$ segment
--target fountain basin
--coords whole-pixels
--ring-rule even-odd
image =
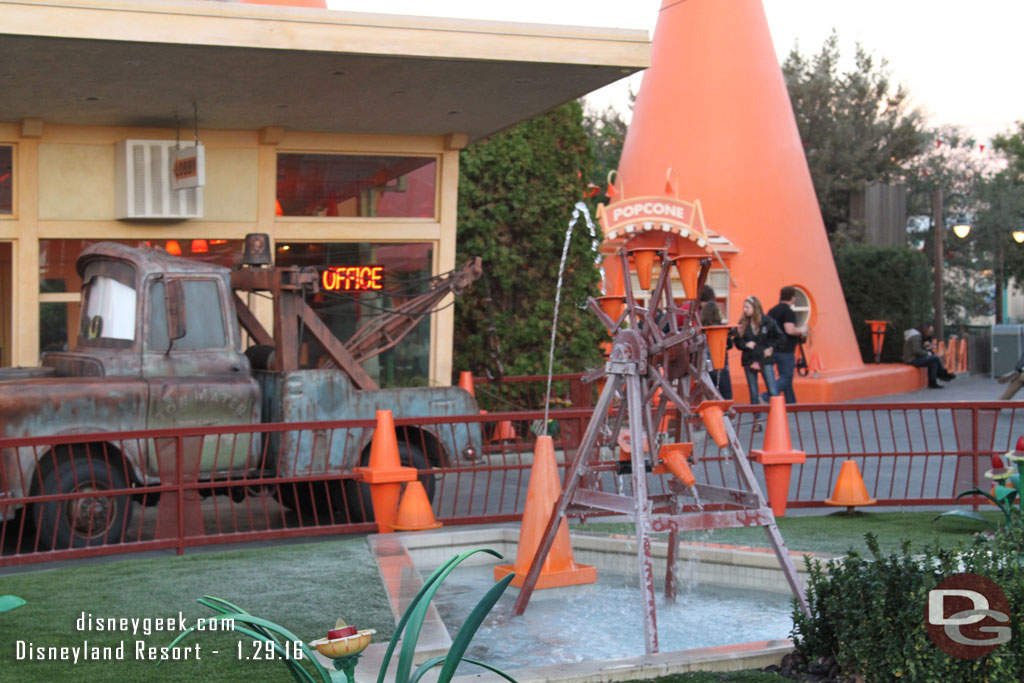
[[[519,681],[559,680],[579,682],[646,678],[696,670],[734,670],[778,664],[783,655],[793,650],[787,623],[775,637],[748,642],[647,654],[624,655],[619,648],[613,658],[537,663],[505,669]],[[507,561],[515,556],[519,531],[518,524],[412,534],[393,534],[368,537],[369,544],[377,560],[397,619],[420,586],[423,576],[458,552],[486,546],[504,554]],[[771,550],[685,543],[680,545],[680,573],[684,582],[736,591],[758,591],[787,606],[791,592]],[[636,572],[636,545],[631,537],[575,534],[572,542],[576,561],[598,566],[599,584],[591,589],[589,600],[610,596],[602,590],[601,574],[634,576]],[[417,651],[417,661],[446,652],[452,642],[440,613],[432,606]],[[494,565],[494,557],[479,553],[466,560],[449,578],[453,591],[471,591],[461,602],[475,603],[486,588],[486,582],[470,589],[458,576],[472,574],[471,565]],[[640,620],[640,590],[634,586],[614,600],[627,600],[625,611]],[[654,541],[652,546],[655,576],[664,575],[666,543]],[[680,589],[676,610],[706,599],[699,593],[689,595],[685,586]],[[365,671],[372,671],[386,644],[374,644],[367,650]],[[535,601],[579,588],[535,592],[524,618],[529,617]],[[461,599],[445,594],[443,584],[434,602],[444,610]],[[507,629],[517,618],[502,614],[502,602],[491,613]],[[803,553],[793,553],[795,566],[803,567]],[[491,675],[473,667],[474,679]],[[515,598],[516,589],[510,587],[503,600]],[[536,646],[536,652],[553,649],[541,642]],[[659,606],[659,624],[663,623],[664,608]],[[552,630],[559,630],[559,623],[552,623]],[[662,637],[664,651],[668,642]],[[643,650],[641,634],[639,651]]]

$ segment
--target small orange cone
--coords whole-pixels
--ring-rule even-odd
[[[697,412],[700,413],[702,420],[708,433],[720,448],[726,447],[729,443],[724,424],[724,411],[728,409],[733,401],[724,399],[716,401],[702,401],[696,408]]]
[[[401,531],[413,531],[440,528],[443,524],[436,521],[425,488],[420,480],[416,479],[409,482],[403,495],[394,522],[390,523],[391,528]]]
[[[689,465],[687,460],[693,449],[693,443],[674,443],[663,445],[659,452],[660,464],[653,469],[652,474],[662,474],[670,472],[689,488],[695,486],[696,480]]]
[[[650,290],[653,266],[658,248],[650,247],[638,247],[628,250],[629,255],[633,258],[634,266],[641,289],[646,291]]]
[[[701,256],[693,255],[683,255],[675,258],[674,261],[680,277],[685,293],[687,299],[694,300],[698,299],[699,294],[696,290],[698,280],[701,266]]]
[[[470,371],[460,371],[459,387],[466,391],[475,397],[475,391],[474,387],[473,376]]]
[[[843,462],[832,498],[825,500],[825,504],[836,506],[847,506],[847,514],[852,514],[855,506],[861,506],[872,505],[876,503],[876,499],[869,498],[865,485],[855,461],[850,458]]]
[[[715,370],[720,370],[725,367],[728,335],[731,328],[727,325],[703,327],[711,357],[712,365]]]
[[[514,441],[518,438],[513,425],[511,421],[503,420],[496,423],[493,435],[492,435],[490,442],[508,441]]]
[[[370,485],[371,501],[379,533],[393,533],[391,525],[395,518],[399,502],[402,482],[416,480],[417,468],[402,466],[399,454],[393,416],[390,410],[378,410],[376,414],[377,418],[377,425],[373,435],[370,458],[367,467],[357,467],[354,471],[361,476],[363,481]]]
[[[514,565],[500,565],[494,567],[494,577],[496,582],[513,570],[516,575],[511,584],[521,588],[543,538],[550,516],[554,513],[561,487],[559,481],[552,437],[539,436],[535,448],[518,546]],[[596,567],[575,564],[566,520],[562,519],[550,550],[542,568],[535,589],[542,589],[596,582],[597,577]]]
[[[622,295],[607,295],[596,298],[602,310],[613,322],[617,322],[625,309],[626,301],[626,297]]]
[[[769,502],[775,517],[781,517],[785,515],[792,464],[806,462],[806,456],[804,452],[793,450],[790,435],[784,396],[774,396],[769,399],[770,406],[762,449],[751,450],[751,459],[763,464]]]
[[[968,371],[968,348],[967,339],[961,339],[957,356],[957,368],[955,372],[964,373]]]

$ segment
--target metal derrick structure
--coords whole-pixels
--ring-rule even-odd
[[[668,473],[660,458],[665,445],[692,444],[692,428],[703,419],[719,419],[714,415],[702,415],[711,401],[723,401],[708,374],[707,339],[700,324],[697,292],[702,291],[711,263],[711,258],[670,256],[666,250],[659,250],[661,271],[646,308],[637,304],[628,285],[625,289],[625,310],[613,320],[592,297],[587,302],[614,338],[606,366],[586,374],[584,381],[604,380],[604,387],[580,443],[565,474],[564,483],[513,609],[516,616],[524,613],[563,518],[601,511],[632,516],[636,531],[637,559],[641,586],[646,652],[659,652],[650,533],[668,532],[668,551],[665,584],[666,599],[676,600],[679,532],[762,525],[789,584],[803,611],[808,612],[806,595],[789,554],[728,414],[721,417],[728,442],[722,453],[736,468],[740,489],[701,483],[688,486],[670,473],[666,486],[668,493],[652,495],[648,487],[648,473]],[[688,286],[686,294],[693,297],[678,305],[672,297],[670,271],[676,259],[700,259],[695,288]],[[601,459],[602,443],[618,434],[626,422],[631,443],[629,464]],[[617,470],[630,474],[631,495],[604,491],[599,486],[600,473]],[[679,411],[680,418],[671,433],[657,431],[671,405]],[[626,249],[619,249],[624,284],[631,281]]]

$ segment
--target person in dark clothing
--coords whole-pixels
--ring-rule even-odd
[[[702,327],[722,324],[722,317],[716,300],[716,294],[711,286],[705,284],[700,297],[701,304],[700,317]],[[720,370],[711,370],[709,374],[711,380],[723,399],[731,400],[733,396],[729,366],[727,357],[724,368]]]
[[[782,342],[782,333],[774,319],[764,314],[760,301],[755,296],[750,296],[743,302],[743,314],[734,335],[733,345],[741,350],[741,359],[745,372],[750,394],[751,404],[759,404],[758,376],[763,376],[769,397],[778,395],[774,369],[775,364],[774,353]]]
[[[955,374],[948,372],[939,357],[932,352],[932,346],[931,337],[935,327],[930,323],[925,323],[920,326],[920,329],[912,328],[905,331],[902,358],[905,363],[918,367],[926,367],[928,374],[928,388],[939,389],[944,388],[936,380],[950,381],[955,378]]]
[[[796,315],[792,308],[796,298],[797,290],[791,286],[786,286],[780,290],[780,302],[766,313],[774,319],[783,333],[783,342],[775,353],[778,377],[778,391],[785,397],[788,404],[796,403],[796,398],[793,386],[793,382],[796,363],[796,347],[808,333],[808,326],[796,324]]]

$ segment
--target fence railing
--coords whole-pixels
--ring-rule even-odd
[[[238,541],[374,531],[368,489],[351,470],[366,458],[375,422],[364,420],[140,431],[0,440],[0,565],[158,549],[182,551],[187,547]],[[843,459],[856,459],[869,493],[882,505],[951,505],[960,491],[989,484],[984,478],[992,454],[1010,450],[1024,430],[1024,410],[1010,402],[954,403],[806,405],[790,406],[788,416],[793,447],[807,453],[807,462],[793,467],[789,496],[790,507],[818,507],[831,495]],[[437,519],[447,525],[512,521],[522,517],[535,435],[544,431],[542,410],[437,418],[395,420],[404,463],[419,468]],[[590,408],[552,409],[547,427],[554,437],[559,460],[564,467],[573,455],[592,412]],[[722,452],[697,428],[694,435],[694,471],[699,481],[738,487],[737,475]],[[594,486],[628,493],[629,478],[615,474],[616,435],[605,433],[598,454]],[[764,417],[767,407],[738,406],[735,425],[745,451],[760,447],[764,433],[754,429],[755,419]],[[651,494],[667,493],[662,476],[649,475]],[[450,453],[445,444],[471,443],[464,453]]]

